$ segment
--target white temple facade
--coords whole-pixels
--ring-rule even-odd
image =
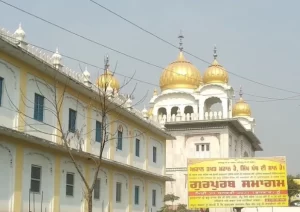
[[[185,59],[181,41],[180,41],[180,50],[178,58],[167,66],[163,71],[160,78],[160,93],[155,90],[153,96],[150,101],[150,108],[146,114],[148,118],[159,122],[164,129],[173,135],[176,139],[167,141],[166,151],[166,174],[176,180],[171,182],[166,182],[166,193],[172,193],[181,198],[177,203],[188,204],[187,165],[187,158],[217,158],[240,157],[251,157],[255,156],[255,152],[262,150],[259,140],[254,133],[255,120],[251,115],[250,106],[244,100],[242,96],[242,90],[240,90],[240,99],[234,102],[234,90],[228,82],[228,74],[225,69],[218,62],[216,48],[214,50],[214,59],[212,63],[202,75],[195,66]],[[213,211],[222,212],[233,211],[229,208],[227,209],[213,209]],[[182,39],[183,35],[178,38]]]

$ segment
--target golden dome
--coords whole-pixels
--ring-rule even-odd
[[[199,87],[201,80],[201,76],[199,71],[196,67],[186,60],[185,59],[182,51],[180,51],[179,55],[176,61],[173,62],[166,67],[161,75],[160,80],[160,87],[162,91],[167,89],[186,88],[191,89],[195,89]]]
[[[228,74],[224,67],[220,65],[216,59],[217,57],[216,46],[214,49],[214,60],[212,64],[208,67],[204,74],[203,79],[204,84],[219,83],[228,83]]]
[[[242,117],[240,116],[244,117],[247,116],[245,117],[250,117],[251,115],[251,110],[250,105],[243,100],[242,95],[242,88],[240,88],[240,98],[238,102],[236,102],[236,103],[233,107],[232,112],[232,116],[235,117]]]
[[[120,86],[119,82],[112,72],[108,70],[106,70],[105,73],[100,76],[96,81],[96,85],[101,88],[110,87],[113,89],[117,90],[117,92],[120,88]]]

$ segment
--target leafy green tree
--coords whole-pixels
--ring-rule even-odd
[[[300,176],[298,175],[296,176],[290,175],[287,176],[288,190],[288,195],[290,199],[291,197],[296,195],[300,193],[299,190],[300,192],[300,185],[295,182],[294,179],[300,179]]]
[[[187,210],[187,205],[183,204],[178,204],[177,209],[176,211],[179,212],[186,212]]]
[[[170,207],[171,205],[165,204],[166,205],[162,207],[159,211],[160,212],[186,212],[187,210],[186,205],[182,204],[178,204],[177,207],[177,209],[174,209],[174,202],[180,199],[179,198],[179,197],[173,194],[166,194],[164,197],[163,201],[166,203],[167,202],[172,202],[172,203],[172,207]]]

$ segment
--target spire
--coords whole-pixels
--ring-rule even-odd
[[[23,29],[22,30],[22,25],[23,24],[19,23],[19,27],[18,28],[14,33],[15,36],[17,40],[23,42],[25,38],[25,33]]]
[[[242,86],[240,86],[239,97],[240,95],[240,100],[241,100],[243,95]]]
[[[217,48],[215,44],[214,47],[214,52],[213,56],[216,61],[218,55],[217,54]]]
[[[182,40],[184,37],[182,33],[182,30],[180,30],[180,33],[178,37],[179,39],[179,49],[182,53],[183,49],[183,41]]]
[[[104,70],[106,74],[109,68],[109,58],[108,54],[107,54],[104,59],[104,65],[105,63]]]

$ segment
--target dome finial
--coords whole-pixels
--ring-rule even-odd
[[[239,94],[241,100],[243,95],[242,87],[241,85],[240,87]]]
[[[182,53],[183,49],[183,41],[182,40],[184,37],[182,33],[182,30],[180,30],[180,33],[178,37],[179,39],[179,49]]]
[[[107,72],[109,68],[109,55],[107,54],[104,59],[104,65],[105,63],[104,71]]]
[[[213,55],[214,59],[217,59],[217,55],[218,57],[217,52],[217,48],[215,43],[214,48],[214,54]]]

